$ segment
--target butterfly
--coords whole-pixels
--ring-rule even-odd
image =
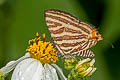
[[[57,48],[63,56],[67,57],[72,56],[76,56],[89,57],[93,57],[94,55],[94,53],[90,50],[88,49],[90,48],[94,46],[95,46],[98,41],[103,40],[102,36],[101,35],[93,25],[86,23],[82,21],[81,21],[74,16],[69,13],[59,10],[51,9],[47,10],[46,10],[44,14],[45,16],[45,20],[49,30],[51,34],[51,36]]]

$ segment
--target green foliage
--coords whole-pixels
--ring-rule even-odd
[[[50,35],[44,20],[44,10],[51,9],[57,9],[65,11],[70,13],[74,15],[83,21],[88,22],[100,28],[99,32],[105,37],[105,40],[107,40],[113,43],[118,44],[119,44],[120,38],[119,36],[120,34],[120,22],[119,24],[120,18],[120,0],[71,0],[5,0],[7,1],[1,4],[0,5],[0,67],[4,66],[6,63],[10,61],[18,58],[24,55],[27,47],[28,41],[29,40],[33,38],[36,32],[39,32],[40,34],[45,33],[47,34],[47,39],[49,39]],[[112,50],[114,50],[117,52],[112,51],[114,52],[109,51],[110,45],[106,42],[104,40],[100,42],[93,48],[92,48],[96,55],[96,66],[98,70],[97,71],[95,75],[88,80],[119,80],[120,78],[120,64],[118,66],[119,61],[119,55],[120,49],[115,47],[116,48]],[[68,73],[64,71],[66,76]],[[116,66],[117,64],[118,68],[116,68],[115,64]],[[64,70],[63,66],[61,66],[63,70]],[[118,42],[115,41],[119,40]],[[57,64],[61,64],[61,61],[60,63]],[[108,57],[111,56],[113,57]],[[117,73],[112,73],[115,72]]]

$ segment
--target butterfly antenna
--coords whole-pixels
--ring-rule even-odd
[[[97,30],[101,29],[99,28],[98,26]]]
[[[111,45],[113,49],[114,48],[115,48],[113,44],[109,41],[104,39],[104,41]]]

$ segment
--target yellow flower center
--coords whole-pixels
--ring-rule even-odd
[[[40,60],[40,62],[44,64],[45,63],[55,63],[58,59],[58,57],[56,55],[56,49],[51,42],[45,42],[45,34],[43,34],[43,41],[41,41],[38,33],[36,33],[36,38],[31,40],[29,40],[29,42],[30,46],[25,50],[28,51],[31,55],[31,57],[36,59],[39,60]]]

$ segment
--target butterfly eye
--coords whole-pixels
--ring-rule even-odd
[[[99,35],[98,31],[97,33],[96,31],[96,35]]]
[[[98,39],[98,37],[95,38]]]

